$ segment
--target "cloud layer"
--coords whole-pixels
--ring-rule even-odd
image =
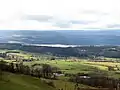
[[[119,6],[120,0],[1,0],[0,3],[0,13],[1,11],[0,18],[0,30],[6,29],[19,30],[19,29],[24,30],[30,29],[31,30],[84,30],[88,29],[86,30],[102,29],[100,30],[107,29],[120,29],[120,4]]]

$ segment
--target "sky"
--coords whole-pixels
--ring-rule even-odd
[[[112,30],[116,29],[120,29],[120,0],[0,0],[0,30],[103,30],[108,29]]]

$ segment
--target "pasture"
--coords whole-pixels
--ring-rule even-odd
[[[10,73],[4,72],[4,80],[0,81],[0,90],[57,90],[53,88],[44,83],[40,80],[37,78],[36,78],[29,76],[25,75],[21,75]]]
[[[116,78],[120,78],[119,70],[111,71],[108,70],[108,66],[116,67],[115,66],[117,65],[119,69],[120,67],[120,63],[105,62],[94,62],[84,61],[86,60],[82,61],[77,61],[71,62],[63,60],[50,60],[52,61],[48,60],[41,60],[39,61],[25,62],[24,61],[24,65],[26,65],[30,66],[37,63],[38,64],[48,64],[52,66],[52,67],[56,67],[60,68],[60,69],[62,72],[72,74],[83,73],[87,74],[92,73],[97,73],[98,71],[98,70],[102,72],[105,72],[107,76],[108,75],[110,77]]]

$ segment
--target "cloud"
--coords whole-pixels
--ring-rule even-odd
[[[82,13],[89,14],[93,14],[101,16],[103,15],[107,15],[110,14],[106,12],[102,12],[93,10],[86,10],[82,11]]]
[[[108,28],[120,28],[120,24],[110,24],[112,25],[107,25]]]
[[[62,29],[63,28],[71,28],[72,25],[77,24],[82,25],[86,25],[90,23],[94,23],[97,21],[93,21],[81,20],[76,20],[72,19],[74,20],[69,19],[65,20],[59,17],[52,16],[46,15],[26,15],[21,19],[26,20],[32,20],[37,21],[41,23],[43,22],[46,23],[50,23],[53,27],[57,27]]]
[[[91,29],[103,29],[120,28],[119,26],[120,22],[120,4],[119,6],[120,0],[1,0],[0,3],[0,29],[10,29],[17,30],[21,29],[26,30],[24,29],[36,30],[34,29],[41,30],[62,30],[67,30],[72,29],[70,30],[78,29],[76,30]]]
[[[52,26],[55,26],[61,28],[70,28],[72,26],[68,23],[60,22],[61,23],[56,23]]]
[[[58,18],[52,16],[46,15],[27,15],[23,17],[23,20],[33,20],[37,21],[41,23],[50,23],[53,27],[56,26],[54,27],[65,28],[69,28],[70,27],[70,23],[64,20],[62,20]]]
[[[31,20],[36,20],[40,22],[48,22],[52,20],[54,18],[52,16],[44,15],[25,15],[27,16],[22,19]]]
[[[74,24],[80,24],[78,25],[82,24],[86,25],[90,23],[95,23],[97,21],[86,21],[82,20],[84,21],[80,20],[72,20],[68,22]]]

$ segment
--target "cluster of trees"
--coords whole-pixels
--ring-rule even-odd
[[[33,57],[31,57],[27,59],[24,59],[24,56],[18,56],[19,55],[13,54],[13,53],[20,53],[16,51],[15,52],[12,51],[2,52],[2,53],[0,53],[0,57],[1,57],[7,60],[16,60],[18,63],[19,61],[32,61],[35,60]],[[12,54],[11,54],[12,53]]]
[[[115,88],[117,88],[115,89],[120,88],[119,84],[120,82],[120,80],[118,79],[111,78],[103,76],[93,76],[89,78],[80,78],[80,76],[76,75],[78,76],[71,77],[69,80],[73,82],[87,85],[95,87],[106,88],[111,88],[109,89],[114,90]]]
[[[32,65],[32,67],[27,66],[23,65],[23,62],[17,63],[16,64],[12,63],[7,63],[4,61],[0,61],[0,74],[2,77],[2,71],[6,71],[14,73],[18,73],[28,75],[30,75],[36,77],[40,77],[38,78],[42,77],[52,79],[57,79],[56,76],[52,73],[55,73],[59,71],[60,71],[60,69],[56,67],[51,67],[50,65],[46,64],[38,64],[40,65],[36,64]]]
[[[8,55],[6,53],[0,53],[0,57],[4,58]]]

